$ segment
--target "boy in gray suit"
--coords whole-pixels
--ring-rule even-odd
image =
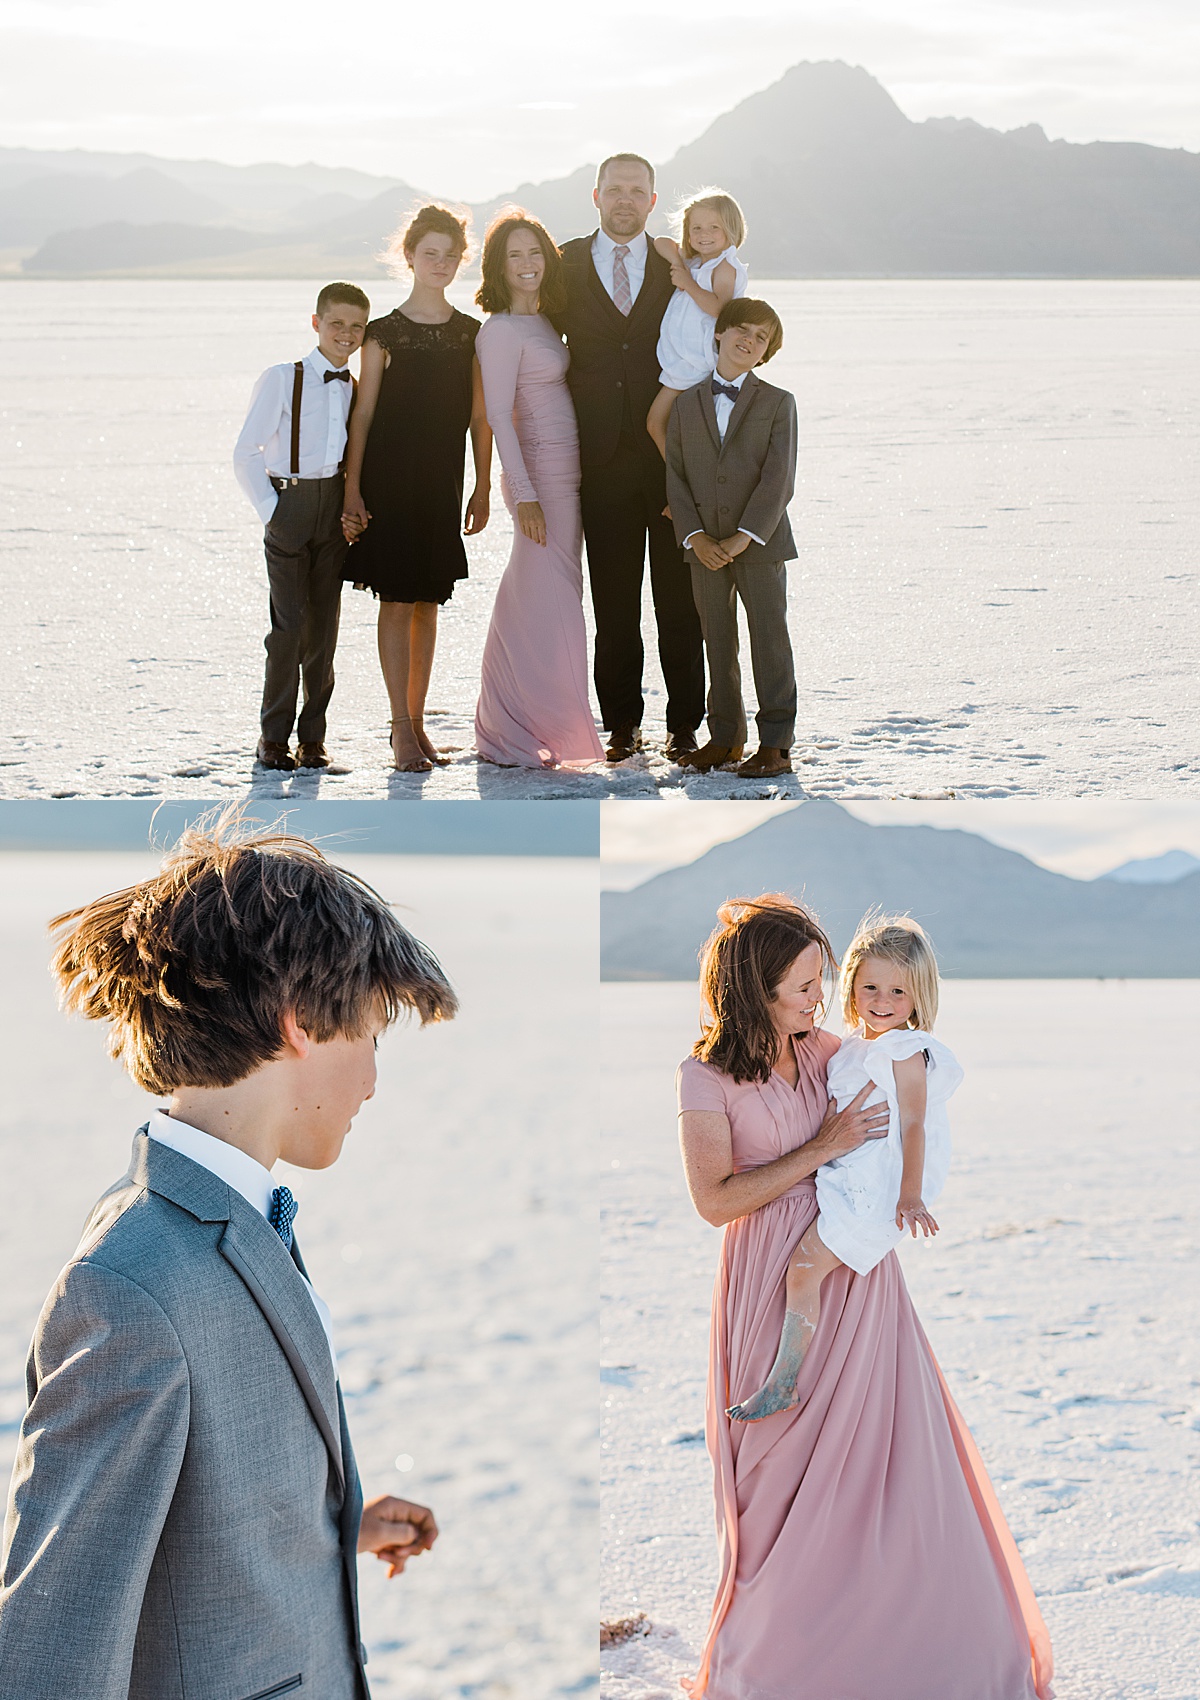
[[[374,1551],[396,1574],[438,1534],[429,1510],[386,1495],[363,1505],[338,1382],[328,1309],[311,1286],[291,1228],[296,1202],[269,1174],[276,1159],[316,1170],[336,1161],[353,1116],[375,1088],[375,1038],[403,1010],[415,1010],[423,1023],[454,1015],[456,999],[433,955],[402,928],[376,893],[298,838],[242,835],[223,825],[188,832],[156,877],[57,918],[54,969],[66,1007],[111,1024],[110,1048],[141,1086],[170,1100],[136,1135],[129,1173],[99,1200],[38,1321],[27,1369],[28,1401],[8,1504],[0,1569],[0,1694],[23,1700],[269,1700],[301,1690],[315,1700],[367,1700],[357,1605],[356,1552]]]
[[[701,773],[742,758],[746,729],[738,652],[737,597],[746,609],[758,710],[759,750],[736,769],[739,777],[762,778],[790,771],[796,707],[796,682],[786,618],[786,562],[797,556],[786,510],[794,488],[796,460],[796,410],[793,395],[758,379],[753,368],[763,365],[782,347],[782,325],[773,307],[746,296],[728,301],[716,320],[717,365],[712,377],[677,397],[667,428],[667,492],[675,532],[690,564],[693,592],[703,632],[710,679],[707,707],[708,743],[677,760]]]

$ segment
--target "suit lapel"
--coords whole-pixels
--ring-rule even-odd
[[[148,1138],[144,1130],[135,1138],[129,1179],[170,1200],[202,1222],[226,1224],[217,1248],[249,1289],[293,1371],[329,1451],[341,1484],[345,1482],[340,1429],[338,1390],[328,1341],[300,1271],[277,1233],[243,1197],[213,1173],[174,1150]]]
[[[295,1375],[329,1451],[340,1482],[346,1484],[340,1436],[339,1396],[328,1340],[299,1270],[279,1236],[243,1199],[231,1195],[231,1214],[218,1249],[240,1276],[257,1303]]]
[[[627,322],[631,324],[655,310],[651,301],[660,293],[653,285],[666,283],[666,299],[670,296],[669,268],[666,261],[658,253],[648,236],[646,258],[642,283]],[[664,299],[658,309],[660,318],[666,304]]]
[[[701,414],[707,426],[714,448],[719,456],[722,446],[715,410],[715,399],[712,393],[711,382],[704,381],[699,388],[699,404]]]
[[[753,406],[759,385],[759,381],[751,370],[746,375],[727,423],[722,453],[727,450],[743,419]]]

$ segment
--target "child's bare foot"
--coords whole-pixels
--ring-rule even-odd
[[[788,1309],[786,1313],[777,1357],[765,1385],[747,1399],[729,1408],[727,1414],[733,1421],[752,1422],[795,1407],[799,1402],[796,1385],[806,1351],[815,1331],[815,1325],[801,1312]]]

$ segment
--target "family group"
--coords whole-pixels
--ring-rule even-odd
[[[412,277],[410,295],[388,315],[371,320],[369,298],[353,283],[322,288],[312,320],[319,344],[305,359],[269,368],[259,379],[235,452],[235,472],[264,524],[271,613],[257,761],[276,771],[330,766],[325,741],[342,586],[348,581],[379,599],[378,647],[389,702],[392,766],[424,773],[445,760],[423,724],[440,610],[468,570],[463,535],[477,536],[489,521],[492,448],[498,449],[514,537],[483,650],[475,729],[478,758],[501,766],[574,768],[629,759],[643,748],[642,586],[647,558],[666,697],[665,756],[701,772],[730,764],[752,779],[790,771],[797,689],[787,624],[785,563],[796,555],[787,514],[796,472],[795,398],[756,376],[783,344],[779,314],[747,293],[744,216],[733,198],[719,189],[700,192],[681,210],[677,237],[649,238],[645,227],[657,201],[653,166],[636,154],[615,154],[600,165],[593,197],[600,228],[559,247],[539,221],[520,207],[501,211],[485,234],[476,302],[488,317],[482,324],[445,298],[470,249],[468,220],[444,206],[426,205],[390,240],[388,262]],[[738,651],[737,601],[745,607],[757,700],[758,748],[748,759]],[[582,563],[586,547],[595,628],[594,683],[608,745],[601,745],[589,696]],[[470,437],[475,485],[463,511],[466,438]],[[361,347],[361,379],[354,383],[347,362]],[[707,742],[696,741],[707,708]]]

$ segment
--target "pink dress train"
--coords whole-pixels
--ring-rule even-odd
[[[542,316],[495,314],[483,325],[475,344],[482,371],[487,414],[503,464],[503,498],[515,521],[512,552],[497,593],[483,655],[480,693],[475,721],[478,754],[498,764],[537,767],[590,762],[604,757],[588,697],[586,636],[582,605],[582,528],[579,497],[580,471],[576,420],[565,378],[569,356],[559,336]],[[540,501],[546,523],[547,541],[543,546],[525,537],[515,524],[517,502]]]
[[[717,1593],[697,1676],[683,1685],[695,1700],[1036,1700],[1049,1700],[1052,1663],[1049,1637],[981,1459],[948,1391],[914,1310],[894,1251],[864,1277],[840,1268],[822,1286],[822,1315],[801,1372],[799,1407],[753,1424],[731,1423],[724,1411],[763,1384],[774,1359],[784,1315],[784,1275],[790,1252],[818,1212],[811,1178],[725,1229],[714,1295],[705,1435],[713,1462],[720,1569]],[[794,1046],[801,1075],[794,1091],[781,1077],[740,1084],[698,1059],[685,1060],[679,1074],[680,1109],[719,1111],[730,1120],[736,1169],[757,1168],[814,1137],[827,1107],[826,1066],[839,1041],[818,1030]]]

